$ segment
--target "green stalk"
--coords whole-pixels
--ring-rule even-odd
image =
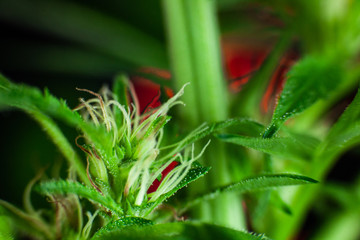
[[[216,16],[216,11],[215,2],[211,0],[163,0],[164,11],[167,25],[169,44],[169,49],[176,88],[178,89],[187,82],[191,83],[187,89],[182,100],[187,104],[181,113],[182,121],[188,130],[197,126],[204,121],[210,122],[223,120],[227,118],[228,114],[228,98],[221,63],[219,37]],[[208,205],[206,203],[202,204],[202,209],[198,215],[201,220],[237,228],[244,228],[244,220],[239,197],[233,194],[229,194],[215,200]],[[205,164],[211,166],[212,170],[204,183],[193,186],[189,192],[197,193],[205,191],[217,186],[229,183],[231,180],[227,162],[230,158],[227,155],[224,145],[218,142],[212,142],[210,147],[206,152],[205,157]]]
[[[191,83],[189,87],[187,87],[182,99],[186,104],[186,110],[181,113],[182,120],[191,128],[195,127],[200,122],[199,115],[197,97],[195,76],[191,49],[191,42],[188,32],[183,1],[176,0],[172,1],[163,0],[163,4],[168,33],[169,50],[173,73],[176,81],[174,83],[176,89],[180,89],[185,84],[189,82]]]

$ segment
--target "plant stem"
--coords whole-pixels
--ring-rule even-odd
[[[183,99],[187,106],[181,113],[182,121],[188,129],[195,127],[204,121],[210,122],[222,120],[226,119],[228,114],[228,102],[220,55],[220,47],[216,16],[215,2],[211,0],[163,0],[164,9],[167,26],[169,42],[169,49],[172,62],[175,85],[177,89],[187,82],[192,83],[186,90]],[[203,210],[197,215],[204,221],[208,221],[226,226],[238,228],[244,228],[244,221],[239,197],[233,194],[228,194],[211,202],[210,205],[202,204]],[[198,184],[193,184],[190,190],[194,193],[201,191],[206,191],[216,186],[227,184],[231,181],[230,174],[227,161],[230,159],[227,155],[224,144],[217,142],[213,142],[211,148],[205,152],[205,164],[213,167],[211,172],[206,179],[206,183]]]

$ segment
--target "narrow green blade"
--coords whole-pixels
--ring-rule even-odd
[[[176,193],[178,190],[184,187],[190,183],[203,176],[208,172],[210,168],[208,167],[197,167],[189,170],[189,171],[183,180],[174,188],[170,191],[160,197],[155,202],[150,204],[149,208],[146,211],[146,212],[145,216],[152,212],[156,207]]]
[[[307,160],[311,159],[311,157],[316,147],[320,142],[313,138],[304,137],[302,138],[289,137],[269,138],[254,138],[243,136],[231,134],[221,134],[216,136],[222,141],[232,143],[257,150],[266,153],[284,158],[290,159],[303,160]]]
[[[243,231],[239,231],[232,229],[214,225],[191,222],[174,222],[176,223],[156,224],[158,225],[139,227],[137,226],[129,227],[122,229],[105,232],[100,239],[107,240],[117,239],[128,240],[196,240],[200,239],[215,240],[223,239],[230,240],[271,240],[263,235],[259,235]]]
[[[218,188],[211,192],[202,195],[198,197],[188,201],[186,203],[182,210],[183,211],[195,205],[207,200],[213,199],[223,193],[228,192],[235,192],[239,193],[260,191],[277,187],[298,185],[314,183],[317,183],[317,181],[311,178],[305,176],[292,174],[274,174],[272,175],[262,175],[249,178],[245,179],[241,181]]]
[[[109,232],[118,231],[130,226],[135,226],[140,227],[149,225],[153,225],[153,222],[147,219],[136,217],[125,217],[118,220],[111,222],[97,231],[93,237],[92,240],[101,239],[103,239],[104,236],[108,235]]]
[[[112,198],[104,196],[100,193],[77,182],[68,181],[62,180],[58,180],[56,181],[50,181],[41,183],[35,187],[35,190],[45,195],[50,194],[50,195],[55,194],[75,194],[81,197],[85,198],[101,205],[108,209],[115,214],[119,216],[123,215],[123,211],[121,208]]]

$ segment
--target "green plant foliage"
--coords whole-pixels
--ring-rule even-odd
[[[35,190],[42,194],[46,195],[63,194],[75,194],[79,196],[87,199],[99,204],[109,210],[113,213],[119,216],[123,215],[123,211],[120,205],[113,201],[110,197],[106,197],[102,195],[98,192],[81,184],[77,182],[68,181],[62,180],[43,182],[36,186],[35,185]]]
[[[39,216],[35,215],[35,216],[21,210],[9,203],[2,200],[0,200],[0,216],[5,218],[11,218],[13,223],[14,229],[20,228],[25,231],[29,234],[38,238],[44,238],[44,237],[49,239],[53,238],[53,234],[52,230]]]
[[[52,95],[47,90],[42,93],[38,89],[24,85],[11,83],[3,77],[2,77],[0,93],[0,105],[5,105],[15,107],[27,111],[44,113],[51,116],[59,119],[74,127],[80,127],[83,132],[94,142],[99,149],[102,149],[110,145],[110,139],[106,135],[105,130],[101,127],[97,127],[84,121],[78,113],[74,112],[69,108],[64,100],[58,99]]]
[[[151,204],[150,203],[149,209],[147,209],[145,216],[150,213],[160,204],[165,201],[173,195],[180,189],[186,186],[190,183],[205,175],[209,170],[211,168],[207,167],[195,167],[191,169],[190,169],[186,176],[181,181],[177,186],[167,193],[161,196],[158,200]]]
[[[274,205],[280,209],[285,213],[289,215],[292,215],[292,210],[290,206],[281,198],[279,192],[271,192],[271,196],[270,203]]]
[[[137,227],[138,226],[122,228],[116,230],[105,232],[101,235],[101,239],[108,240],[116,239],[133,240],[139,240],[143,239],[150,240],[165,240],[169,239],[178,240],[189,240],[204,239],[215,240],[219,239],[238,240],[271,240],[263,235],[257,235],[243,231],[239,231],[214,225],[189,222],[178,222],[174,223],[159,224],[151,226]],[[99,239],[98,237],[93,239]]]
[[[104,236],[108,235],[108,232],[117,231],[119,231],[127,227],[134,226],[141,227],[149,225],[153,225],[153,222],[144,218],[132,217],[125,217],[118,220],[112,222],[103,227],[96,232],[92,238],[94,240],[99,239],[103,239]]]
[[[10,86],[10,82],[1,74],[0,75],[0,88],[5,89],[6,89]]]
[[[187,146],[217,130],[243,122],[256,128],[258,125],[246,120],[231,120],[224,122],[202,126],[186,139],[170,147],[173,153],[155,161],[159,153],[157,140],[161,130],[171,118],[165,115],[170,107],[179,103],[177,99],[182,93],[183,89],[176,95],[151,114],[147,113],[143,116],[139,116],[135,106],[134,113],[130,113],[130,109],[125,109],[117,100],[127,104],[128,100],[124,96],[129,85],[125,77],[119,76],[116,81],[114,99],[109,98],[110,93],[106,92],[101,95],[88,90],[78,89],[96,96],[88,101],[83,100],[79,108],[86,108],[92,122],[69,109],[64,102],[59,100],[48,93],[42,94],[39,90],[23,85],[13,84],[2,77],[0,103],[4,105],[20,108],[35,118],[45,129],[66,156],[71,159],[76,155],[56,124],[49,116],[62,120],[73,126],[79,126],[83,132],[87,141],[84,145],[77,144],[88,156],[87,169],[79,168],[79,175],[83,174],[87,186],[75,181],[65,180],[42,182],[34,188],[41,194],[56,198],[57,194],[67,196],[71,194],[88,199],[101,209],[103,217],[110,211],[112,216],[111,220],[129,215],[146,216],[151,213],[158,206],[180,189],[204,175],[209,171],[210,167],[203,167],[195,162],[203,153],[208,143],[197,157],[194,152],[194,145],[191,150]],[[147,194],[147,190],[156,178],[161,175],[165,168],[178,158],[178,165],[166,176],[154,193]],[[19,210],[14,211],[42,223],[42,218],[32,209],[32,213],[23,213]],[[89,223],[84,228],[84,236],[88,236],[95,214],[89,217]],[[114,226],[130,224],[131,220],[123,218],[123,221],[116,222]],[[101,135],[108,137],[106,141],[100,142]],[[69,231],[64,235],[69,236],[74,233]],[[179,153],[184,150],[184,157]],[[74,162],[69,161],[71,166]],[[111,104],[117,107],[112,108]]]
[[[342,70],[341,65],[331,59],[312,56],[308,56],[295,65],[288,74],[288,78],[285,85],[272,118],[272,122],[264,134],[264,138],[269,138],[274,135],[286,120],[303,111],[320,99],[326,98],[337,87],[342,76]]]
[[[15,239],[12,232],[12,228],[10,219],[4,216],[0,216],[0,239],[8,240],[12,240]]]
[[[292,174],[274,174],[272,175],[262,175],[249,178],[242,180],[242,181],[227,185],[216,189],[211,192],[203,194],[196,198],[188,201],[185,203],[185,207],[182,209],[186,209],[202,202],[208,200],[215,198],[221,194],[225,192],[235,192],[239,193],[250,192],[261,191],[277,187],[286,186],[308,184],[313,183],[317,183],[317,181],[311,178],[304,176]]]
[[[78,157],[53,120],[49,116],[59,119],[74,127],[80,127],[86,136],[91,139],[95,146],[103,153],[110,144],[110,138],[106,136],[105,130],[101,127],[97,127],[84,121],[78,113],[72,111],[66,104],[65,100],[60,100],[50,94],[47,90],[42,94],[38,89],[24,85],[11,83],[4,76],[0,75],[0,106],[9,106],[18,108],[29,114],[36,119],[50,136],[69,162],[74,164],[79,175],[84,182],[88,183],[83,166]]]
[[[277,137],[268,139],[259,137],[255,138],[231,134],[220,134],[216,136],[222,141],[232,143],[257,150],[266,153],[284,158],[296,160],[307,160],[311,159],[312,154],[319,143],[316,139],[309,137],[298,138],[292,137]]]
[[[202,124],[197,128],[180,141],[176,143],[166,147],[166,148],[175,147],[166,156],[170,156],[183,149],[184,147],[202,139],[208,136],[225,129],[230,127],[234,131],[246,132],[250,135],[259,135],[264,128],[264,126],[252,120],[245,118],[233,118],[222,121],[220,121],[213,123],[206,123]]]
[[[122,75],[119,75],[115,77],[113,87],[114,100],[118,101],[121,105],[127,106],[129,105],[128,101],[127,96],[128,80],[126,76]]]
[[[337,154],[354,145],[359,143],[360,139],[360,90],[357,94],[352,102],[347,108],[336,123],[331,129],[322,146],[321,151],[323,151],[323,154],[331,154],[329,155]]]

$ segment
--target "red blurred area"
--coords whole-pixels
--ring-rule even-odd
[[[239,41],[228,40],[223,38],[222,48],[225,73],[228,80],[229,90],[234,93],[237,93],[241,91],[242,86],[248,82],[254,74],[261,66],[272,49],[272,43],[266,44],[252,43],[246,40],[239,45]],[[267,112],[271,108],[275,106],[277,96],[278,96],[282,89],[282,87],[286,78],[286,73],[299,57],[299,54],[290,48],[282,57],[273,73],[272,77],[262,99],[261,106],[259,106],[263,112]],[[160,85],[153,82],[143,77],[136,76],[132,78],[133,83],[140,103],[140,111],[143,113],[161,105],[160,98]],[[139,70],[140,72],[152,75],[162,79],[170,81],[171,77],[170,72],[166,70],[144,67]],[[169,88],[165,86],[165,93],[167,98],[172,97],[174,92]]]
[[[236,93],[240,92],[242,87],[249,81],[256,71],[257,72],[272,49],[272,44],[261,44],[247,43],[239,44],[238,42],[224,41],[223,43],[224,68],[225,67],[227,77],[229,80],[229,88],[231,92]],[[263,96],[260,107],[263,112],[268,112],[269,108],[275,107],[277,97],[282,90],[286,78],[286,74],[299,57],[298,52],[293,49],[289,49],[282,57],[273,73],[268,86]]]
[[[143,77],[137,76],[133,76],[131,79],[135,89],[139,102],[140,108],[140,112],[142,113],[146,112],[151,109],[158,108],[161,104],[160,99],[161,93],[161,89],[160,85],[153,82]],[[153,68],[146,67],[139,69],[139,72],[150,74],[163,79],[170,81],[171,75],[169,71]],[[174,95],[172,89],[168,88],[169,87],[164,87],[165,98],[170,98]]]
[[[249,45],[242,45],[235,43],[228,42],[224,41],[223,46],[224,66],[226,71],[227,79],[229,79],[229,87],[232,92],[239,92],[242,86],[247,83],[255,71],[258,70],[266,57],[269,51],[268,49]]]
[[[262,99],[261,106],[262,110],[266,112],[267,112],[272,102],[272,98],[274,100],[279,96],[283,88],[284,82],[285,84],[286,75],[289,70],[295,63],[299,58],[299,54],[297,52],[293,51],[288,51],[282,58],[275,71],[271,79],[268,87]]]

